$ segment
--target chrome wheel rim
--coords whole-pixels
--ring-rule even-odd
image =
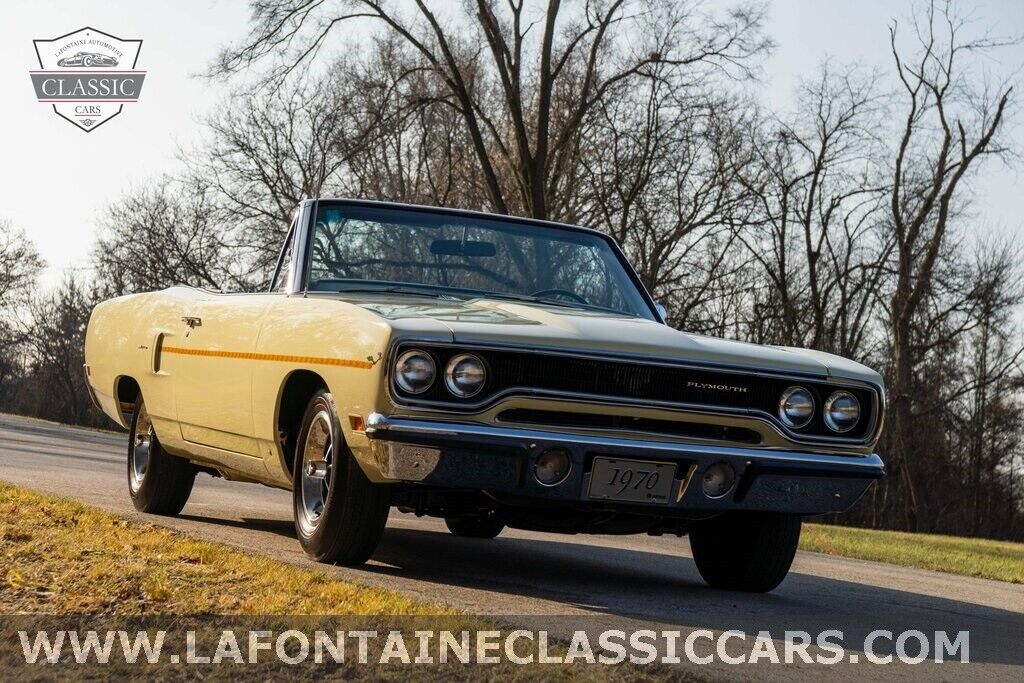
[[[151,446],[155,437],[151,422],[148,417],[148,413],[143,405],[136,421],[129,448],[129,482],[132,493],[137,493],[143,485],[150,461]]]
[[[322,518],[329,495],[334,456],[334,437],[331,417],[326,410],[321,410],[312,419],[302,450],[302,459],[300,473],[300,502],[298,519],[301,530],[307,536],[315,531]]]

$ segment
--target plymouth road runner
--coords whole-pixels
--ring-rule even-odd
[[[811,350],[760,346],[690,334],[672,329],[615,242],[598,231],[560,224],[462,211],[360,201],[307,200],[297,209],[268,292],[231,294],[181,287],[113,299],[97,306],[91,315],[85,347],[87,383],[98,407],[129,431],[127,466],[129,492],[137,509],[161,515],[181,512],[199,472],[292,490],[297,537],[308,555],[325,562],[362,563],[372,556],[391,508],[444,518],[452,534],[491,539],[505,527],[567,533],[688,535],[699,573],[714,587],[770,591],[786,576],[797,546],[802,516],[846,510],[885,469],[874,449],[882,424],[884,392],[879,374],[851,360]]]

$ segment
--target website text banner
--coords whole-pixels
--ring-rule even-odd
[[[900,630],[882,626],[869,631],[794,628],[764,629],[635,626],[611,625],[605,617],[490,617],[482,616],[358,617],[267,616],[263,617],[199,617],[0,616],[0,676],[4,681],[28,677],[59,678],[99,677],[113,679],[158,675],[170,680],[215,677],[230,669],[233,676],[257,679],[286,674],[370,678],[387,673],[382,670],[406,668],[448,676],[457,668],[460,677],[485,678],[530,668],[542,675],[579,672],[614,678],[654,672],[680,678],[701,671],[711,675],[794,670],[802,672],[843,670],[852,675],[875,669],[916,679],[957,679],[968,673],[1024,679],[1024,652],[1019,646],[1020,620],[1006,625],[1004,642],[978,642],[968,629],[950,623]]]

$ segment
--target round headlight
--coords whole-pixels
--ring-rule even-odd
[[[780,398],[778,410],[779,417],[786,426],[793,428],[802,428],[810,422],[814,413],[814,400],[811,392],[803,387],[795,386],[785,390]]]
[[[861,410],[859,401],[854,395],[847,391],[837,391],[829,396],[824,405],[824,419],[826,424],[831,430],[841,433],[846,432],[854,428],[860,420]]]
[[[411,394],[419,394],[430,388],[434,381],[436,374],[436,367],[433,358],[429,353],[418,349],[404,352],[399,357],[395,365],[395,380],[398,386],[405,392]]]
[[[462,354],[454,357],[448,362],[445,372],[445,383],[450,392],[460,398],[469,398],[480,392],[485,384],[486,370],[481,359],[474,355],[468,354]]]

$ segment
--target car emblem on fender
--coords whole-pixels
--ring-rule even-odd
[[[125,104],[138,102],[146,72],[136,69],[142,39],[123,39],[89,27],[83,28],[52,39],[33,40],[40,69],[29,72],[38,101],[52,106],[54,112],[86,132],[90,132],[121,113]]]

